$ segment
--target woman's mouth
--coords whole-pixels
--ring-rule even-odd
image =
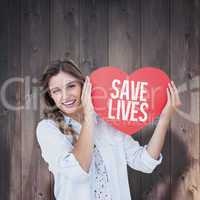
[[[76,101],[76,99],[72,100],[71,100],[63,102],[62,105],[63,105],[68,108],[73,107]]]

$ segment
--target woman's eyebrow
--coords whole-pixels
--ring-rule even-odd
[[[79,82],[79,83],[83,83],[85,81],[79,80],[74,80],[67,83],[67,84]],[[66,84],[65,83],[65,85],[66,85]]]
[[[61,89],[58,87],[52,87],[54,88],[49,88],[50,91],[56,89]]]
[[[70,81],[65,84],[66,85],[72,83],[79,81],[77,80],[72,80],[74,81]]]
[[[65,86],[78,81],[79,82],[81,81],[77,80],[72,80],[74,81],[70,81],[63,85],[65,85]],[[58,87],[52,87],[54,88],[50,88],[50,90],[57,89],[61,89]]]

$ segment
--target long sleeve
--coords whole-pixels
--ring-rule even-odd
[[[162,159],[162,154],[160,154],[160,156],[158,160],[153,159],[149,154],[146,149],[147,145],[143,146],[142,146],[130,136],[128,135],[124,135],[123,143],[126,159],[128,165],[132,168],[139,171],[146,173],[150,173],[161,163]]]
[[[90,174],[83,170],[78,161],[75,157],[71,152],[73,148],[73,146],[65,135],[62,134],[58,128],[57,128],[52,120],[43,120],[39,122],[37,126],[36,131],[37,140],[40,146],[42,154],[43,159],[47,162],[49,166],[49,170],[55,173],[59,173],[65,177],[70,179],[71,181],[78,182],[82,182],[87,181],[90,175]]]

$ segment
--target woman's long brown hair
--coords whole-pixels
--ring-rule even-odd
[[[62,61],[58,60],[49,64],[46,68],[40,79],[40,86],[42,89],[42,95],[44,103],[43,118],[46,119],[52,119],[56,124],[60,131],[64,134],[73,136],[73,143],[76,143],[77,140],[76,135],[76,131],[72,128],[67,125],[64,121],[64,117],[62,112],[61,111],[56,105],[49,92],[49,81],[51,77],[57,75],[60,71],[65,72],[73,76],[79,80],[80,80],[81,86],[82,88],[85,80],[85,78],[79,67],[71,60],[66,60]]]

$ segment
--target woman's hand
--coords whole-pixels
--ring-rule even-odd
[[[72,152],[76,158],[79,162],[82,168],[88,173],[91,165],[92,157],[94,142],[93,131],[94,125],[93,120],[95,119],[93,116],[93,106],[91,96],[91,90],[92,86],[90,82],[89,77],[87,76],[82,89],[81,100],[81,104],[83,111],[84,116],[84,120],[80,131],[80,135],[74,148]]]
[[[83,111],[86,118],[92,116],[93,110],[94,110],[92,102],[91,93],[92,85],[88,76],[86,76],[86,78],[82,91],[81,100],[83,108]]]
[[[166,119],[170,120],[173,115],[177,110],[177,108],[181,106],[182,105],[179,95],[178,91],[173,81],[170,82],[172,83],[168,83],[167,94],[167,102],[161,113],[160,117]]]
[[[170,119],[171,119],[172,115],[176,112],[177,108],[181,105],[180,97],[179,96],[178,91],[173,81],[170,81],[172,82],[168,84],[169,88],[167,88],[167,102],[161,113],[160,118],[152,136],[150,140],[148,145],[147,150],[151,156],[155,159],[158,159],[159,156],[164,144],[166,134]]]

